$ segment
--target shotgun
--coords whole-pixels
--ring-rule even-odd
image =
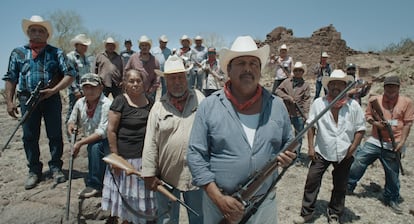
[[[76,137],[78,131],[76,127],[72,132],[71,137],[71,146],[70,153],[69,168],[68,181],[66,207],[66,220],[69,220],[70,202],[71,190],[72,172],[73,168],[73,163],[74,157],[73,152],[74,146],[76,142]]]
[[[268,195],[285,173],[289,166],[284,168],[278,176],[276,180],[272,182],[272,184],[267,192],[261,197],[257,199],[256,198],[257,202],[253,202],[252,199],[261,187],[266,180],[276,171],[278,167],[278,163],[277,159],[278,155],[288,150],[294,152],[299,143],[299,141],[302,137],[310,128],[314,126],[317,121],[328,111],[329,111],[334,104],[346,95],[349,90],[357,83],[353,81],[326,107],[302,130],[295,137],[283,150],[279,151],[275,157],[269,161],[267,163],[264,167],[257,172],[244,184],[237,191],[232,194],[232,196],[242,203],[246,209],[245,215],[239,223],[246,223],[252,215],[254,215],[260,205],[264,201],[264,197]],[[220,224],[224,224],[228,223],[226,219],[222,219]]]
[[[385,118],[382,110],[376,97],[375,99],[370,101],[371,107],[371,108],[373,111],[377,116],[373,116],[377,119],[374,120],[380,121],[383,125],[384,123],[387,132],[391,140],[391,143],[394,151],[396,147],[397,147],[394,134],[392,128],[390,124]],[[399,166],[402,175],[405,175],[404,170],[402,166],[401,159],[401,152],[398,151],[397,154],[397,159]]]

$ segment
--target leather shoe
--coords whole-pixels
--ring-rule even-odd
[[[313,216],[311,213],[310,215],[302,216],[298,216],[293,219],[293,223],[298,224],[302,224],[310,222],[312,220]]]
[[[25,182],[25,189],[27,190],[31,189],[35,187],[39,181],[40,180],[39,175],[38,175],[34,173],[30,172]]]
[[[56,170],[52,172],[52,176],[54,180],[54,182],[58,184],[58,183],[62,183],[66,181],[66,177],[65,176],[61,170]]]
[[[394,213],[399,214],[403,214],[403,211],[397,202],[391,201],[388,204],[388,205]]]

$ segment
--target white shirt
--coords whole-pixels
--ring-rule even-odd
[[[250,146],[251,147],[253,148],[254,139],[257,127],[259,122],[260,114],[260,113],[255,114],[251,115],[247,115],[239,113],[237,113],[238,115],[244,131],[248,139]]]
[[[345,157],[349,147],[352,143],[356,132],[366,130],[364,114],[359,104],[354,100],[348,100],[348,102],[340,108],[338,115],[338,123],[336,123],[332,114],[330,111],[326,112],[315,124],[316,132],[315,147],[315,151],[321,155],[326,160],[334,162],[341,162]],[[329,105],[329,104],[325,97],[320,97],[315,100],[311,106],[307,123],[308,124],[325,108]]]

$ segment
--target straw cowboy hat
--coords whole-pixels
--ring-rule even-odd
[[[334,69],[330,76],[323,76],[322,81],[323,86],[326,90],[329,82],[332,81],[337,80],[347,82],[345,83],[351,82],[355,79],[352,76],[348,75],[343,71],[339,69],[336,69],[335,71]]]
[[[321,57],[326,58],[330,57],[329,56],[327,52],[322,52]]]
[[[179,73],[183,72],[187,73],[189,71],[188,67],[186,70],[183,59],[182,58],[176,55],[171,55],[173,56],[169,56],[164,65],[164,72],[158,69],[154,69],[154,72],[158,75],[163,77],[166,75],[175,73]]]
[[[198,35],[193,39],[196,40],[203,40],[203,38],[199,35]]]
[[[306,74],[306,67],[302,62],[298,61],[299,62],[295,62],[293,69],[293,71],[299,69],[303,70],[303,73]]]
[[[44,20],[41,16],[35,15],[34,15],[29,19],[23,19],[22,22],[22,28],[25,34],[27,35],[28,28],[33,25],[39,25],[45,28],[49,34],[48,39],[48,41],[53,34],[53,31],[52,26],[49,21]]]
[[[191,38],[186,35],[183,35],[180,39],[180,41],[181,45],[184,40],[188,40],[189,41],[189,45],[193,44],[192,43],[192,42]]]
[[[80,44],[88,46],[91,44],[91,39],[89,38],[84,34],[79,34],[74,37],[74,38],[70,40],[70,44],[74,46],[77,44]]]
[[[168,39],[166,35],[162,35],[159,37],[159,41],[164,42],[168,42]]]
[[[288,50],[287,45],[286,44],[282,44],[279,48],[279,52],[281,50]]]
[[[243,56],[254,56],[259,58],[261,63],[261,70],[263,70],[266,65],[267,60],[269,56],[270,46],[266,45],[258,49],[255,42],[252,37],[248,36],[238,36],[233,43],[230,49],[222,49],[219,54],[220,56],[220,65],[224,73],[228,75],[227,66],[231,60],[238,57]]]
[[[152,40],[148,37],[146,35],[142,35],[138,41],[138,45],[140,45],[142,43],[148,43],[150,46],[151,48],[152,44]]]
[[[108,37],[104,42],[105,45],[110,43],[115,44],[115,49],[118,49],[119,43],[112,38],[113,37]]]

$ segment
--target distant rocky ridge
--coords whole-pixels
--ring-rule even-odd
[[[331,23],[329,26],[323,27],[313,32],[312,37],[295,37],[292,29],[288,29],[284,27],[278,27],[266,35],[266,41],[258,43],[259,47],[267,43],[270,47],[270,52],[278,55],[279,53],[278,49],[282,44],[286,44],[288,47],[288,54],[292,56],[295,61],[300,61],[307,65],[308,71],[320,61],[321,52],[326,51],[330,56],[328,61],[332,66],[333,68],[344,69],[346,65],[346,57],[356,54],[363,53],[352,49],[346,45],[346,41],[341,38],[341,33],[336,30],[334,26]]]

